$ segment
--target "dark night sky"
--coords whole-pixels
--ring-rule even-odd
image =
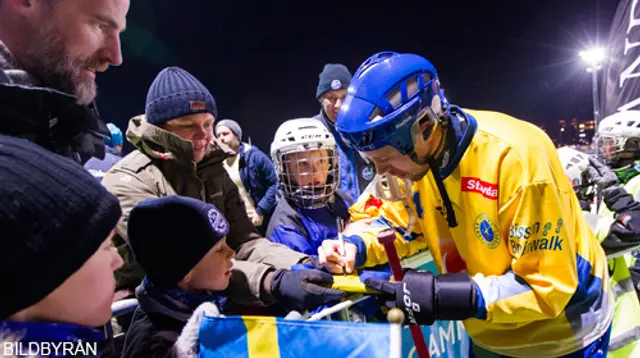
[[[127,31],[122,36],[124,64],[98,76],[99,92],[98,101],[104,120],[117,123],[124,130],[129,118],[143,112],[147,89],[157,73],[166,66],[177,65],[191,72],[209,88],[217,102],[220,118],[233,118],[241,124],[245,134],[266,153],[277,127],[285,119],[316,115],[320,106],[314,97],[319,73],[326,62],[343,62],[353,73],[360,63],[375,52],[386,50],[418,53],[434,63],[451,102],[469,108],[498,110],[537,123],[548,123],[576,115],[588,118],[592,109],[590,79],[577,55],[579,50],[606,37],[618,3],[612,0],[427,1],[385,1],[386,6],[373,6],[371,1],[225,1],[197,0],[171,1],[131,0]]]

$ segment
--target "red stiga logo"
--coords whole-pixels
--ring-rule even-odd
[[[482,194],[485,197],[492,200],[497,200],[498,196],[498,188],[497,184],[493,184],[488,182],[483,181],[478,178],[470,177],[462,177],[462,192],[473,192]]]

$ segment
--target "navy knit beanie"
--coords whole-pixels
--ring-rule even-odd
[[[222,238],[228,234],[229,224],[221,212],[213,205],[191,198],[174,195],[143,200],[134,207],[130,213],[128,220],[128,236],[135,259],[142,267],[151,283],[159,287],[174,288]]]
[[[0,268],[3,292],[0,307],[0,321],[5,320],[13,314],[38,302],[46,297],[81,267],[99,248],[115,227],[122,214],[118,199],[110,193],[84,168],[71,160],[48,151],[26,140],[0,135],[0,218]]]
[[[160,126],[173,119],[193,114],[209,112],[216,118],[217,114],[216,102],[211,94],[204,85],[188,72],[178,67],[169,67],[162,70],[157,76],[151,85],[148,91],[145,108],[146,118],[149,123]]]
[[[218,127],[223,126],[228,127],[238,138],[238,140],[242,140],[242,130],[240,126],[236,121],[229,119],[225,119],[223,120],[218,122],[215,127],[215,128],[217,132]]]
[[[331,90],[347,89],[351,82],[352,75],[351,74],[345,65],[339,64],[325,64],[323,71],[319,75],[319,82],[316,94],[316,98],[320,98],[325,93]]]

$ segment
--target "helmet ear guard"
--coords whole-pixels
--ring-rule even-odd
[[[431,81],[430,91],[427,94],[427,99],[430,98],[432,102],[428,105],[424,105],[422,113],[416,119],[411,130],[413,140],[415,140],[417,134],[422,133],[422,137],[425,142],[440,125],[445,131],[449,124],[449,112],[448,103],[444,97],[444,93],[439,86],[439,81],[436,79]],[[415,150],[415,141],[414,141],[412,150],[408,153],[413,161],[418,164],[424,164],[428,162],[430,158],[419,159]],[[444,146],[445,142],[444,135],[439,142],[437,147],[434,153],[439,153]]]

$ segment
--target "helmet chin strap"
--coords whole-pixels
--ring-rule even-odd
[[[451,131],[450,121],[447,113],[438,119],[438,124],[442,129],[442,133],[437,146],[432,155],[428,155],[423,159],[418,158],[414,148],[409,154],[412,160],[416,163],[420,165],[428,164],[430,172],[431,171],[446,211],[446,219],[449,227],[453,228],[457,226],[457,220],[449,197],[444,186],[442,178],[440,177],[438,160],[435,158],[438,158],[443,154],[449,135],[453,135]],[[435,124],[431,129],[430,136],[438,129]]]

